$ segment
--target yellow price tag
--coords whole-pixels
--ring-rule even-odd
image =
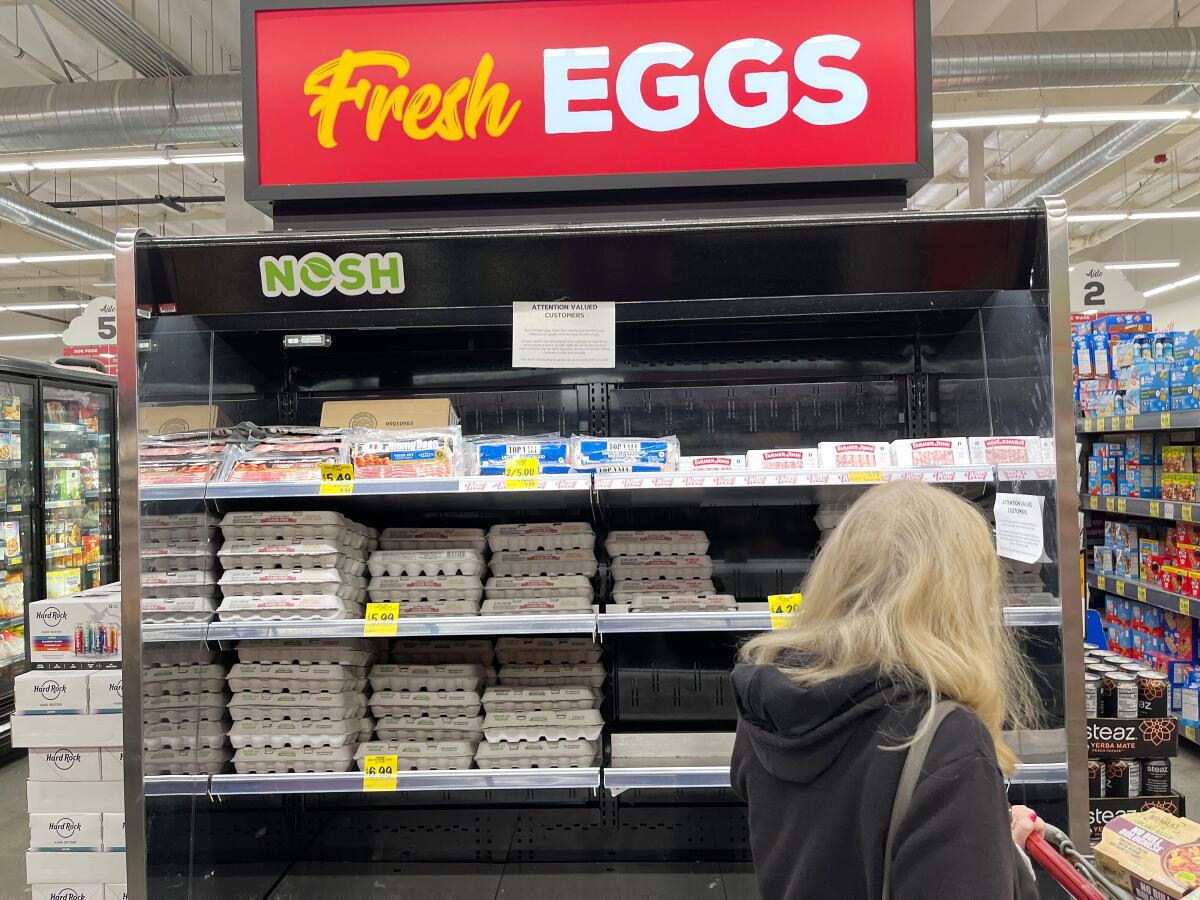
[[[1124,421],[1124,429],[1130,431],[1134,429],[1135,425],[1135,420],[1133,415],[1126,415]]]
[[[363,761],[363,792],[382,791],[395,791],[398,771],[398,755],[366,755]]]
[[[1146,602],[1147,598],[1147,591],[1145,586],[1139,585],[1136,590],[1136,599],[1141,602]]]
[[[1115,512],[1116,502],[1116,498],[1111,496],[1105,497],[1105,507],[1106,511],[1111,512]]]
[[[364,628],[364,637],[381,636],[395,636],[398,632],[399,604],[394,602],[371,602],[366,605]]]
[[[1126,593],[1126,586],[1124,580],[1116,580],[1114,590],[1118,595],[1124,596]]]
[[[1190,598],[1186,597],[1181,597],[1179,601],[1179,613],[1185,616],[1190,616]]]
[[[1106,590],[1106,576],[1102,575],[1097,575],[1097,585],[1098,589],[1102,590]]]
[[[354,469],[352,464],[321,463],[320,467],[321,479],[319,494],[324,495],[347,495],[352,494],[354,481]]]
[[[1164,429],[1168,429],[1172,427],[1172,412],[1164,412],[1160,414],[1160,428]]]
[[[1193,521],[1193,506],[1190,504],[1180,504],[1180,516],[1182,520],[1190,522]]]
[[[1094,418],[1088,417],[1084,419],[1084,432],[1095,432],[1096,421]]]
[[[1094,495],[1089,497],[1089,505],[1091,510],[1098,510],[1099,506],[1099,497]]]
[[[850,472],[848,478],[849,483],[882,483],[883,479],[883,473],[879,470],[862,470]]]
[[[1117,513],[1127,513],[1127,498],[1117,498]]]
[[[780,629],[789,627],[791,621],[790,617],[798,611],[802,603],[803,598],[801,593],[772,595],[767,598],[771,614],[771,629]]]
[[[505,490],[529,490],[538,488],[538,477],[540,473],[540,464],[537,458],[530,457],[524,457],[505,461]]]
[[[1161,517],[1162,512],[1161,503],[1160,501],[1150,501],[1149,506],[1149,515],[1153,517]]]

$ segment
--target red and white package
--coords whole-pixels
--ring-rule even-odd
[[[966,437],[945,437],[943,438],[925,438],[893,441],[891,446],[893,465],[904,467],[966,466],[971,464],[969,447]]]
[[[821,468],[863,468],[888,467],[892,465],[889,443],[877,442],[820,442],[817,447]]]
[[[1042,446],[1040,438],[1031,436],[1016,436],[1014,437],[973,437],[969,439],[970,453],[970,461],[971,465],[1024,464],[1042,463]]]
[[[781,448],[765,450],[749,450],[746,455],[747,467],[751,469],[815,469],[820,467],[818,450],[814,448]]]
[[[679,458],[679,470],[686,471],[729,471],[746,469],[746,455],[708,455],[706,456],[684,456]]]

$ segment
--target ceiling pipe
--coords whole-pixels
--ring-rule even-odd
[[[85,32],[140,75],[151,77],[175,77],[193,74],[191,67],[166,44],[154,36],[131,15],[111,0],[47,0],[52,9],[59,13],[60,20],[74,28]]]
[[[56,240],[81,249],[112,251],[115,244],[115,234],[84,221],[75,216],[60,211],[13,189],[0,187],[0,219],[10,222]]]
[[[65,83],[67,79],[63,72],[55,69],[32,55],[18,44],[0,34],[0,46],[12,56],[12,58],[23,63],[43,77],[54,83]]]

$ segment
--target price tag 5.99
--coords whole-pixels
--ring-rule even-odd
[[[393,791],[397,790],[398,755],[366,755],[363,760],[363,792],[376,791]]]
[[[794,594],[772,595],[767,598],[771,615],[771,629],[780,629],[789,627],[791,623],[791,617],[799,611],[803,598],[799,592]]]
[[[364,619],[364,637],[385,636],[395,636],[398,632],[398,626],[399,604],[394,602],[372,602],[367,604]]]

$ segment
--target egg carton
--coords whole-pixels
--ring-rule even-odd
[[[205,623],[211,621],[216,611],[216,601],[210,597],[175,597],[173,598],[142,598],[141,603],[141,619],[146,622],[167,623]]]
[[[171,695],[161,695],[143,698],[142,703],[143,724],[147,726],[160,723],[180,724],[185,722],[224,721],[230,697],[222,691],[212,693],[181,696]]]
[[[584,740],[544,741],[546,740],[513,742],[501,741],[485,741],[480,744],[475,755],[475,760],[480,769],[511,769],[589,767],[595,765],[599,745],[595,742]]]
[[[470,528],[427,528],[395,527],[386,529],[380,534],[379,545],[381,550],[423,550],[468,549],[482,553],[487,545],[487,538],[482,529]]]
[[[222,693],[225,689],[225,668],[216,663],[204,665],[164,666],[144,670],[142,677],[142,692],[144,697],[175,696],[210,693]]]
[[[679,556],[618,556],[612,560],[610,568],[618,589],[622,587],[622,582],[669,581],[711,578],[713,571],[713,562],[709,555],[681,555]]]
[[[203,644],[177,643],[155,643],[153,644],[144,644],[142,648],[143,666],[150,667],[189,665],[206,665],[216,661],[218,652]]]
[[[300,639],[269,641],[242,641],[237,644],[238,660],[243,663],[270,664],[297,664],[310,665],[339,663],[350,666],[369,666],[377,655],[370,640],[360,638],[340,639]]]
[[[603,649],[593,639],[585,637],[502,637],[497,639],[495,650],[498,661],[503,664],[512,663],[528,665],[549,664],[553,665],[595,663],[600,661]]]
[[[598,708],[584,710],[554,711],[487,712],[483,726],[485,738],[490,742],[502,741],[567,740],[579,740],[598,741],[602,732],[604,723]]]
[[[163,665],[145,670],[142,677],[143,684],[157,683],[181,679],[204,678],[224,678],[226,670],[222,665],[214,662],[208,663],[190,663],[171,665]]]
[[[354,601],[328,595],[273,595],[269,596],[247,596],[226,598],[217,609],[222,621],[283,621],[359,619],[363,617],[363,604]]]
[[[219,775],[233,756],[227,748],[204,748],[194,750],[178,750],[162,749],[143,754],[142,762],[144,775],[152,776],[167,775]]]
[[[482,740],[483,715],[473,716],[390,716],[379,719],[375,727],[375,733],[380,740],[401,742],[414,741],[431,741],[464,740],[476,742]]]
[[[296,526],[276,525],[221,526],[225,541],[248,542],[258,544],[291,544],[309,542],[325,542],[345,549],[369,552],[374,549],[372,540],[363,534],[339,525],[312,525]]]
[[[450,616],[479,615],[481,605],[476,601],[452,600],[444,601],[426,601],[400,604],[398,608],[398,616],[402,618],[411,617]]]
[[[143,572],[200,571],[210,571],[216,563],[216,546],[208,542],[164,542],[144,544],[141,550],[141,568]]]
[[[481,708],[480,694],[476,691],[449,690],[445,691],[391,691],[375,691],[370,700],[370,706],[376,718],[407,716],[456,717],[478,715]]]
[[[501,667],[499,674],[500,684],[508,686],[536,687],[558,685],[602,687],[607,675],[602,664],[596,663],[575,665],[536,665],[508,664]]]
[[[598,566],[593,549],[555,551],[502,551],[493,555],[490,562],[491,570],[495,576],[509,577],[561,576],[580,575],[589,578],[595,576]]]
[[[483,596],[482,582],[478,576],[455,575],[439,577],[417,576],[378,576],[371,579],[368,589],[372,600],[376,601],[409,603],[425,601],[448,601],[452,600],[478,602]]]
[[[278,543],[262,544],[246,541],[232,541],[225,544],[217,555],[224,569],[254,569],[329,568],[351,576],[362,576],[366,570],[365,552],[319,541],[288,544]]]
[[[341,747],[360,741],[363,730],[361,724],[363,720],[350,718],[342,720],[260,721],[243,720],[234,723],[229,732],[229,740],[235,749],[251,748],[318,747]]]
[[[365,690],[367,679],[367,667],[336,664],[303,665],[299,664],[259,664],[238,662],[229,670],[228,679],[230,689],[236,692],[245,691],[304,694],[353,691],[358,692]]]
[[[236,569],[225,571],[219,582],[224,597],[298,593],[330,595],[362,601],[368,582],[364,577],[345,574],[330,568],[293,568],[289,569]]]
[[[541,550],[549,551],[568,550],[591,550],[595,543],[595,535],[590,524],[581,522],[563,523],[509,524],[493,525],[486,536],[492,552],[507,551],[531,552]]]
[[[367,707],[365,694],[357,692],[294,694],[246,691],[234,694],[229,703],[229,713],[235,721],[329,720],[359,720],[365,715]]]
[[[508,598],[492,598],[485,600],[480,608],[480,612],[484,615],[548,614],[592,611],[591,600],[575,597],[540,597]]]
[[[570,576],[504,577],[494,577],[488,580],[485,586],[487,599],[527,598],[552,596],[566,598],[580,598],[590,603],[594,596],[592,585],[586,577],[579,575]]]
[[[144,751],[151,752],[164,749],[177,750],[216,749],[226,746],[227,723],[222,720],[204,720],[195,722],[177,723],[159,723],[151,725],[144,725],[142,731]]]
[[[260,748],[248,747],[238,749],[233,756],[234,769],[240,774],[325,773],[347,772],[352,768],[354,747],[344,745],[335,747],[264,747]]]
[[[373,691],[379,691],[478,691],[484,683],[484,670],[481,665],[469,663],[424,665],[420,664],[377,664],[370,671],[369,677]]]
[[[482,701],[484,708],[487,712],[521,712],[538,710],[551,711],[597,709],[602,701],[602,692],[596,687],[490,687],[485,690]]]
[[[195,542],[210,541],[216,534],[219,523],[218,519],[206,513],[186,513],[167,515],[144,515],[139,518],[140,538],[143,546],[160,543]]]
[[[445,639],[400,639],[393,643],[390,652],[390,661],[398,663],[421,664],[475,663],[486,667],[491,666],[495,658],[493,641],[485,639],[451,640]]]
[[[398,771],[425,770],[449,770],[470,768],[478,742],[465,739],[452,739],[439,741],[372,741],[359,746],[355,755],[355,762],[360,771],[364,769],[366,756],[396,756]]]
[[[700,556],[707,553],[709,541],[705,532],[696,530],[636,530],[634,531],[611,531],[604,545],[610,557],[629,556]]]
[[[142,598],[163,599],[190,597],[215,597],[218,581],[216,575],[201,571],[189,571],[174,570],[167,572],[142,573],[140,580]]]
[[[728,611],[737,609],[737,601],[732,595],[687,593],[632,593],[624,596],[630,612],[711,611]]]
[[[613,602],[632,604],[634,597],[658,595],[667,595],[676,596],[685,595],[706,596],[715,594],[717,589],[710,578],[697,578],[673,581],[655,582],[615,582],[613,593]]]
[[[371,575],[377,577],[386,575],[395,577],[404,576],[412,577],[423,576],[468,576],[481,577],[487,568],[480,551],[469,549],[442,549],[438,550],[381,550],[373,553],[367,563]]]

